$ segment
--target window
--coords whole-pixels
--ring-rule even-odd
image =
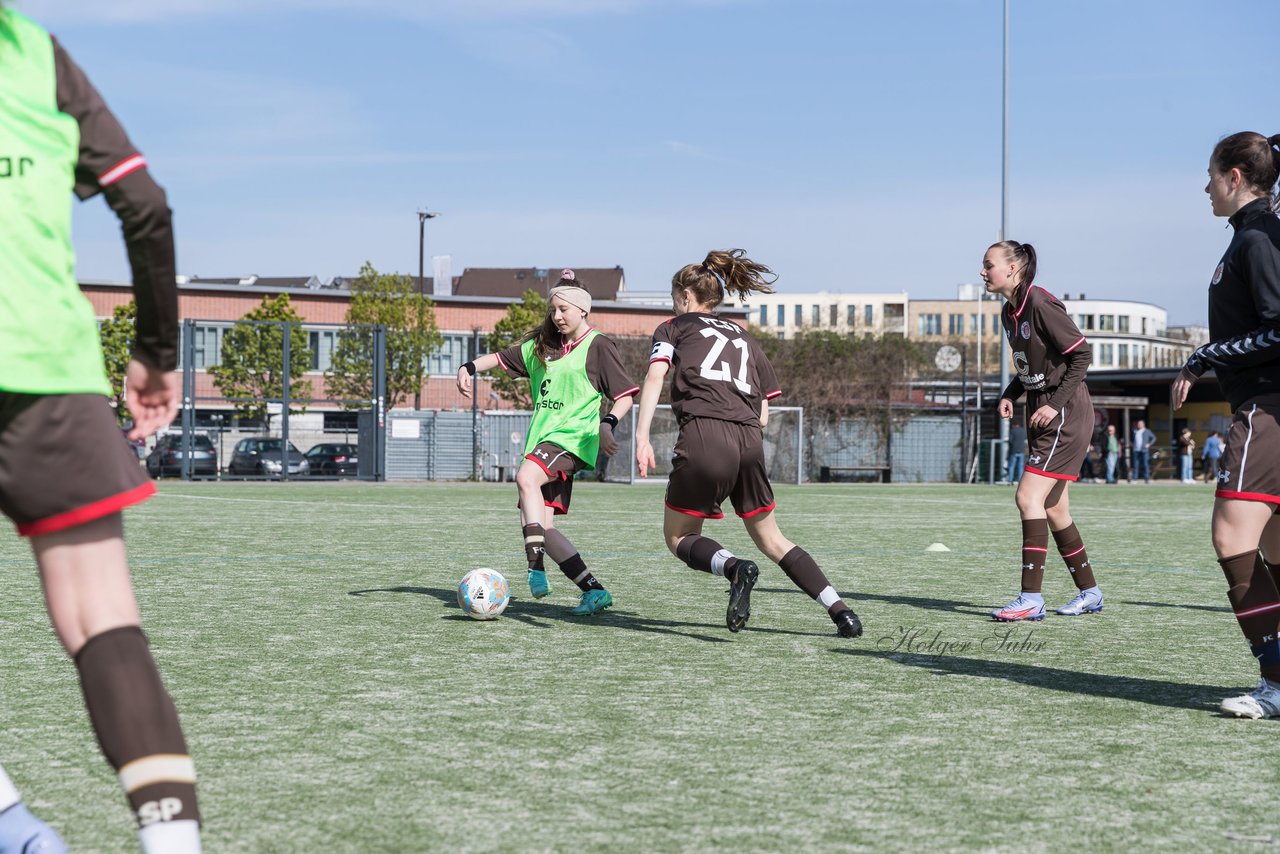
[[[1149,333],[1148,326],[1149,322],[1148,318],[1143,317],[1141,320],[1141,335],[1148,335]]]
[[[813,305],[811,311],[812,325],[816,327],[821,325],[821,305]]]
[[[857,314],[857,307],[854,303],[847,306],[847,326],[851,329],[856,326]]]
[[[1081,323],[1080,328],[1083,330],[1095,330],[1095,315],[1090,314],[1080,315]]]
[[[864,318],[865,324],[869,326],[873,324],[874,321],[873,316],[873,305],[869,304],[865,306],[864,312]]]
[[[992,315],[991,322],[991,330],[993,335],[999,335],[1001,331],[1000,320],[1000,314]]]
[[[964,332],[964,315],[953,313],[948,315],[948,334],[952,336],[962,335]]]
[[[1099,315],[1099,330],[1104,331],[1114,331],[1115,325],[1115,315]]]
[[[1120,343],[1118,346],[1118,367],[1125,368],[1129,368],[1129,345],[1126,343]],[[1122,315],[1121,320],[1125,319]]]
[[[941,335],[941,313],[935,314],[920,314],[917,319],[918,323],[918,334],[921,336]]]
[[[785,307],[780,304],[776,306],[776,325],[782,328],[785,324]]]
[[[1118,331],[1122,333],[1129,333],[1130,318],[1126,315],[1120,315],[1118,318]]]
[[[204,325],[197,325],[192,328],[193,356],[193,366],[197,371],[220,365],[222,340],[228,327]],[[184,347],[180,346],[178,356],[178,368],[184,367],[183,363]]]
[[[1104,343],[1099,345],[1098,352],[1098,365],[1101,367],[1110,367],[1114,365],[1114,345],[1110,343]]]
[[[761,326],[768,326],[768,306],[761,306],[760,311],[759,322]]]
[[[310,371],[326,371],[332,366],[332,360],[337,340],[338,330],[312,330],[307,333],[310,352]]]
[[[794,318],[795,324],[798,328],[803,325],[803,306],[796,304],[794,311]]]
[[[969,315],[970,320],[969,331],[969,335],[978,335],[979,329],[980,315],[976,314]]]
[[[452,376],[456,374],[461,365],[469,359],[469,348],[472,337],[471,333],[445,333],[443,342],[439,348],[427,356],[425,362],[425,374],[432,376]]]
[[[829,326],[833,328],[837,326],[838,320],[838,305],[833,303],[829,307]]]

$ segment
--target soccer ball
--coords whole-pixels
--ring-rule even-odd
[[[457,593],[458,603],[467,615],[478,620],[487,620],[494,619],[501,615],[510,601],[509,585],[504,576],[492,569],[480,568],[468,572],[459,583]]]

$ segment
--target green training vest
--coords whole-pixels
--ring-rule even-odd
[[[533,414],[523,453],[528,454],[540,443],[551,442],[575,455],[593,470],[598,455],[602,394],[590,384],[586,369],[588,349],[599,332],[592,330],[569,354],[545,364],[536,356],[536,340],[525,341],[521,350],[530,379],[533,402]]]
[[[80,136],[77,120],[58,111],[53,44],[48,32],[18,12],[0,9],[0,390],[24,393],[109,393],[94,310],[76,283],[71,235],[71,207]]]

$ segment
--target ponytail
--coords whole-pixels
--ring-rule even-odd
[[[753,293],[773,293],[772,284],[778,279],[771,269],[746,257],[744,249],[714,250],[708,253],[702,263],[686,265],[673,276],[672,285],[677,290],[689,290],[701,305],[712,307],[721,304],[727,291],[742,299]]]
[[[1239,132],[1223,138],[1215,145],[1210,161],[1218,173],[1224,174],[1238,168],[1245,183],[1261,195],[1271,196],[1280,174],[1280,133],[1267,138],[1256,132]]]
[[[1022,243],[1012,240],[1005,240],[992,245],[989,249],[998,248],[1003,249],[1007,257],[1013,260],[1018,266],[1020,274],[1018,282],[1019,286],[1030,286],[1034,280],[1037,268],[1037,256],[1034,247],[1028,243]]]

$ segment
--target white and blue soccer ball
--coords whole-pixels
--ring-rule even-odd
[[[495,619],[503,613],[510,600],[510,589],[506,578],[495,570],[486,568],[479,568],[468,572],[458,584],[457,597],[459,605],[468,616],[478,620],[488,620]]]

